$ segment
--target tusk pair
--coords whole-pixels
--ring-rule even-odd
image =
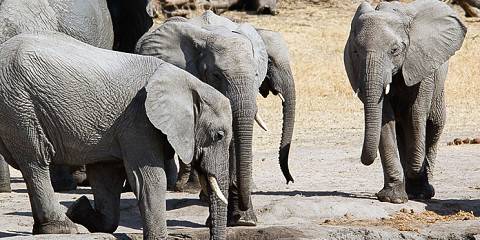
[[[355,91],[353,95],[354,97],[358,97],[359,92],[359,88],[356,90]]]
[[[260,127],[265,131],[268,131],[268,129],[265,123],[261,117],[260,116],[258,112],[258,110],[255,116],[255,120]]]
[[[277,94],[280,99],[281,99],[282,103],[285,102],[285,99],[281,93],[279,93]]]
[[[385,89],[385,95],[388,95],[390,91],[390,84],[387,84],[386,88]]]
[[[223,203],[228,204],[228,200],[227,199],[222,192],[215,177],[211,176],[209,176],[208,179],[208,183],[210,186],[212,190],[212,191]],[[204,175],[200,174],[199,175],[199,180],[202,188],[202,192],[203,190],[205,194],[208,194],[207,185],[207,183]]]

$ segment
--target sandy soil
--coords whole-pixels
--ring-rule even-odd
[[[360,101],[354,98],[343,68],[343,49],[348,33],[351,18],[360,0],[349,1],[319,0],[305,1],[283,0],[280,5],[280,14],[276,16],[259,16],[236,12],[231,12],[224,14],[237,20],[251,22],[257,26],[282,32],[289,43],[293,69],[297,85],[297,115],[290,167],[296,183],[286,185],[277,162],[277,152],[281,130],[281,107],[279,99],[272,97],[265,99],[259,97],[259,108],[270,129],[269,133],[255,127],[254,166],[254,183],[253,201],[259,221],[258,228],[229,228],[229,239],[423,239],[474,239],[474,235],[480,233],[480,145],[446,146],[453,138],[480,137],[478,93],[480,89],[480,69],[476,66],[480,61],[480,23],[477,18],[465,21],[469,29],[463,48],[451,59],[447,90],[448,120],[440,144],[434,182],[437,194],[433,200],[425,202],[410,201],[399,205],[378,202],[374,194],[382,188],[383,180],[380,161],[366,168],[359,161],[363,130],[363,110]],[[195,194],[168,193],[167,208],[169,230],[175,239],[203,239],[207,231],[204,224],[208,211]],[[30,237],[33,221],[25,185],[18,171],[12,171],[14,193],[0,195],[0,237]],[[121,222],[115,237],[124,238],[139,238],[141,231],[141,223],[133,193],[122,194]],[[92,199],[89,188],[82,188],[74,192],[57,194],[61,204],[67,206],[83,194]],[[47,236],[56,239],[112,238],[111,234],[96,234],[75,236]],[[81,228],[82,233],[87,233],[86,229]]]

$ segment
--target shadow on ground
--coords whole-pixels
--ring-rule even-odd
[[[427,205],[426,210],[432,211],[440,215],[451,215],[456,213],[460,211],[468,212],[472,212],[475,217],[480,217],[480,199],[475,199],[471,200],[465,199],[449,199],[441,200],[434,199],[422,202]]]
[[[377,198],[373,195],[370,193],[363,192],[355,193],[349,193],[337,191],[259,191],[251,193],[254,195],[275,196],[294,196],[298,195],[306,197],[317,197],[332,196],[336,196],[348,198],[363,199],[369,199],[376,200]]]

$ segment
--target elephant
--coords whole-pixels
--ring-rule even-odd
[[[2,0],[0,4],[0,44],[14,36],[23,32],[39,31],[46,30],[63,32],[79,40],[100,48],[111,49],[114,41],[113,36],[112,21],[105,1],[91,0],[40,0],[36,1],[20,0]],[[59,166],[52,169],[59,177],[59,180],[54,181],[54,185],[57,190],[71,189],[77,187],[69,172],[69,169],[65,170],[65,166]],[[0,155],[0,192],[11,192],[9,170],[7,164]]]
[[[36,1],[17,0],[5,0],[0,3],[0,16],[2,28],[0,32],[0,44],[18,34],[24,32],[48,30],[62,32],[91,45],[103,48],[132,53],[138,40],[151,26],[153,22],[149,15],[154,9],[151,0],[136,0],[132,1],[122,0],[43,0]],[[82,168],[58,165],[51,165],[52,181],[55,191],[74,190],[78,183],[87,182]],[[0,192],[10,192],[10,177],[6,163],[0,155]]]
[[[233,138],[230,155],[230,176],[228,220],[228,226],[255,226],[257,221],[251,201],[252,161],[252,139],[254,118],[265,129],[265,125],[259,116],[257,110],[256,96],[259,92],[266,97],[270,92],[283,98],[283,127],[279,158],[282,171],[288,182],[293,180],[288,168],[288,156],[293,132],[295,113],[295,90],[293,78],[289,64],[288,51],[285,43],[279,34],[265,30],[258,30],[249,24],[238,24],[217,15],[210,11],[206,11],[203,15],[189,20],[179,17],[171,18],[151,32],[145,34],[137,44],[136,54],[154,56],[173,64],[187,71],[224,94],[230,101],[233,114]]]
[[[377,157],[377,149],[379,153],[384,173],[384,188],[376,194],[379,201],[395,203],[403,203],[411,199],[429,199],[435,196],[435,190],[431,183],[436,158],[437,144],[445,124],[446,115],[445,108],[444,85],[448,70],[448,60],[461,48],[467,29],[452,9],[447,5],[437,0],[418,0],[410,3],[390,2],[380,3],[374,10],[368,2],[360,4],[352,21],[350,34],[344,50],[344,64],[352,88],[364,105],[365,127],[364,138],[361,156],[361,162],[365,165],[371,165]]]
[[[11,166],[21,171],[28,189],[34,221],[33,234],[57,234],[78,232],[74,222],[84,225],[91,232],[114,232],[118,225],[120,196],[125,178],[129,181],[137,198],[142,219],[144,239],[163,239],[167,237],[165,192],[166,186],[164,167],[177,154],[197,169],[209,196],[210,224],[210,239],[226,239],[226,229],[228,181],[228,153],[232,135],[232,114],[228,99],[207,84],[203,83],[187,72],[157,58],[123,53],[94,47],[57,32],[37,32],[17,35],[0,46],[0,129],[0,152]],[[49,164],[85,165],[94,196],[94,209],[84,196],[70,206],[66,214],[61,209],[50,183]]]

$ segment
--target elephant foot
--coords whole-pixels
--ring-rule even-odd
[[[228,217],[227,226],[256,226],[257,220],[257,218],[252,208],[251,208],[246,211],[242,211],[238,210],[231,213],[229,211]]]
[[[398,204],[402,203],[406,203],[408,201],[408,197],[406,191],[405,192],[405,187],[403,183],[399,183],[392,186],[386,186],[380,191],[376,194],[377,197],[379,201],[384,202],[388,202]]]
[[[406,177],[405,184],[406,192],[408,196],[409,199],[414,200],[414,199],[419,200],[426,200],[430,199],[435,196],[435,191],[434,187],[430,184],[427,177],[423,176],[417,179],[407,178]]]
[[[96,212],[92,207],[90,203],[90,202],[86,196],[82,196],[73,203],[68,209],[66,215],[74,222],[80,224],[84,226],[91,232],[95,232],[96,229],[91,221],[89,221],[91,216],[95,216]]]
[[[78,230],[76,226],[70,219],[66,218],[62,221],[52,221],[44,223],[38,224],[39,223],[34,223],[33,230],[33,234],[77,234]]]

